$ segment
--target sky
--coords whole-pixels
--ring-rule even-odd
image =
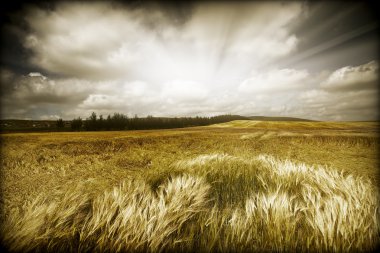
[[[174,2],[170,3],[133,1],[126,3],[107,1],[50,1],[37,3],[30,2],[1,7],[1,56],[0,60],[1,96],[1,119],[41,119],[45,120],[86,118],[94,111],[99,115],[107,115],[116,112],[132,116],[211,116],[223,114],[235,114],[247,116],[285,116],[330,121],[379,120],[379,84],[378,79],[379,25],[371,2],[293,1],[238,1]]]

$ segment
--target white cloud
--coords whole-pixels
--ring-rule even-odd
[[[18,77],[13,84],[13,88],[8,95],[20,101],[36,104],[37,103],[45,103],[60,104],[71,103],[83,99],[92,88],[93,90],[92,83],[84,80],[74,79],[64,79],[52,80],[39,73],[30,73],[26,76]]]
[[[301,3],[282,4],[274,3],[242,3],[228,7],[224,4],[212,3],[204,3],[197,6],[183,25],[177,26],[159,9],[127,9],[120,6],[103,3],[61,3],[57,4],[55,11],[31,9],[26,18],[31,30],[24,39],[24,46],[33,52],[32,62],[39,67],[51,72],[88,79],[126,78],[130,80],[141,79],[148,81],[154,80],[164,83],[174,79],[193,80],[198,82],[211,81],[215,76],[229,78],[235,74],[235,65],[251,68],[253,64],[263,64],[263,61],[272,61],[295,50],[297,45],[297,38],[287,30],[287,25],[301,13]]]
[[[376,85],[378,80],[377,74],[378,68],[377,62],[373,61],[356,67],[347,66],[334,71],[320,82],[320,86],[313,89],[302,92],[298,98],[298,102],[301,106],[296,110],[301,114],[308,115],[316,119],[343,120],[376,120],[380,116],[378,110],[378,99],[379,91]]]
[[[207,99],[208,92],[205,87],[205,86],[193,81],[181,80],[174,80],[164,85],[161,94],[161,99],[166,102],[170,104],[176,104],[180,103],[191,104],[198,103],[203,100]]]
[[[86,118],[94,111],[99,114],[106,115],[120,112],[132,116],[136,113],[140,116],[152,115],[159,116],[180,116],[215,115],[228,113],[246,115],[291,116],[323,120],[357,120],[374,119],[378,116],[377,109],[378,95],[377,90],[353,90],[345,92],[332,92],[317,87],[304,89],[304,81],[310,79],[314,80],[323,75],[311,75],[304,71],[290,70],[276,70],[267,75],[263,73],[254,75],[254,83],[250,77],[250,85],[260,84],[256,86],[250,87],[238,91],[238,87],[231,87],[226,90],[211,89],[214,86],[208,86],[208,90],[204,84],[189,80],[173,80],[163,85],[158,85],[137,80],[131,82],[120,80],[98,82],[73,79],[61,79],[53,80],[48,78],[44,79],[40,75],[32,76],[28,75],[23,77],[16,78],[13,91],[3,98],[5,116],[9,118],[23,118],[27,117],[48,119],[48,115],[56,115],[68,120],[79,116]]]
[[[48,79],[40,73],[38,72],[31,72],[27,75],[30,77],[39,77],[43,80],[44,80]]]
[[[278,70],[273,70],[266,72],[262,73],[258,72],[254,72],[251,77],[243,81],[238,87],[238,91],[244,93],[246,92],[251,93],[258,93],[256,94],[265,93],[278,92],[287,91],[288,92],[292,90],[302,88],[302,86],[305,86],[305,80],[309,77],[309,73],[305,70],[285,69]]]
[[[57,115],[44,115],[40,116],[40,119],[43,120],[57,120],[61,118],[61,116]]]
[[[376,120],[380,116],[378,110],[378,92],[373,90],[358,90],[336,93],[338,92],[328,92],[321,90],[314,90],[310,91],[306,91],[300,95],[298,103],[301,105],[295,111],[301,115],[309,115],[310,118],[321,120]]]
[[[114,109],[118,109],[123,105],[123,101],[119,96],[115,95],[94,94],[90,94],[79,106],[79,108],[89,109],[94,110],[101,110],[106,109],[104,110]]]
[[[333,72],[328,78],[325,82],[321,83],[321,87],[324,89],[334,91],[356,90],[363,89],[373,89],[377,87],[378,73],[378,65],[377,61],[371,61],[371,62],[355,67],[351,66],[347,66],[339,69]]]

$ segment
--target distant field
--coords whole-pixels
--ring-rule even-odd
[[[106,132],[78,132],[1,134],[2,224],[2,244],[14,251],[94,251],[98,252],[153,251],[207,251],[362,251],[375,249],[379,244],[380,226],[379,195],[379,122],[288,122],[239,120],[210,126],[165,130]]]
[[[220,127],[231,128],[229,127],[238,128],[255,128],[253,129],[263,128],[272,130],[276,129],[299,130],[326,130],[324,129],[333,130],[345,130],[353,132],[365,130],[365,133],[370,132],[378,131],[380,126],[379,122],[320,122],[316,121],[312,122],[304,121],[264,121],[242,120],[236,120],[229,122],[223,123],[210,126],[208,127]]]

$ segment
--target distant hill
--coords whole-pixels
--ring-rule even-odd
[[[58,129],[57,124],[55,120],[24,120],[10,119],[4,120],[0,120],[0,132],[40,132],[63,131],[71,131],[70,123],[71,125],[71,120],[64,120],[64,128]],[[228,115],[215,116],[216,123],[228,122],[234,120],[241,120],[264,121],[284,121],[313,122],[313,120],[304,119],[291,117],[278,117],[256,116],[252,116]],[[168,117],[155,117],[155,119],[168,120],[174,118]],[[179,127],[195,126],[198,124],[187,124]],[[210,121],[209,123],[201,124],[200,125],[214,124]],[[144,121],[144,118],[139,119]]]
[[[65,120],[64,123],[64,128],[62,129],[57,129],[57,125],[56,120],[30,120],[8,119],[3,119],[1,120],[0,121],[0,131],[3,132],[31,132],[58,131],[69,130],[71,121]]]
[[[94,116],[82,120],[83,125],[73,130],[87,131],[124,130],[138,130],[161,129],[180,128],[187,127],[202,126],[232,121],[235,120],[248,120],[247,117],[236,115],[221,115],[210,117],[157,117],[149,116],[140,118],[136,117],[128,117],[122,114],[115,113],[113,116],[109,116],[100,120],[94,112]],[[71,126],[72,120],[63,120],[64,126],[60,128],[58,128],[56,120],[28,120],[8,119],[0,120],[0,132],[6,133],[13,132],[45,132],[68,131],[72,131]]]
[[[260,121],[301,121],[312,122],[316,120],[303,119],[301,118],[289,117],[277,117],[259,116],[248,116],[247,118],[251,120]]]

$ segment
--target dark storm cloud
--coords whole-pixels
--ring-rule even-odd
[[[28,69],[27,63],[28,57],[27,50],[23,47],[20,39],[25,33],[24,29],[26,24],[20,20],[21,6],[13,6],[6,8],[1,8],[1,15],[0,31],[1,41],[0,66],[6,66],[13,69],[15,71],[21,73]]]
[[[86,95],[93,90],[92,84],[90,84],[84,80],[77,80],[73,79],[65,80],[52,80],[36,72],[29,73],[28,75],[23,76],[19,76],[11,71],[2,69],[1,73],[1,86],[4,93],[2,96],[2,109],[6,109],[2,113],[4,116],[13,118],[21,115],[25,117],[26,114],[31,117],[28,113],[37,114],[39,109],[41,110],[41,115],[45,115],[42,112],[52,111],[54,109],[55,112],[60,111],[62,114],[62,109],[68,107],[76,106],[88,96]]]
[[[295,33],[303,38],[300,42],[298,50],[303,51],[308,48],[314,47],[339,36],[347,33],[377,21],[375,10],[367,1],[360,2],[344,1],[329,2],[325,1],[315,2],[311,1],[308,6],[307,17],[304,21],[294,28]]]
[[[175,24],[180,26],[187,22],[191,17],[193,13],[194,4],[190,1],[166,1],[168,2],[163,1],[165,2],[160,2],[154,3],[152,7],[155,8],[157,7],[162,10],[169,19],[170,20]],[[142,8],[146,8],[143,5]]]
[[[374,59],[374,55],[378,55],[379,50],[378,45],[378,39],[379,27],[374,5],[368,1],[356,2],[346,1],[328,2],[322,1],[320,2],[310,2],[307,7],[306,17],[303,22],[295,23],[292,31],[298,36],[299,40],[297,53],[283,61],[282,65],[297,67],[303,66],[315,71],[319,71],[322,69],[334,69],[342,67],[347,64],[347,60],[354,65],[363,64]],[[355,50],[351,49],[355,46]]]
[[[55,5],[52,1],[19,1],[11,1],[0,6],[0,68],[12,69],[12,72],[22,75],[34,71],[43,71],[43,69],[38,66],[31,64],[29,60],[34,53],[23,46],[23,39],[30,31],[28,23],[24,17],[28,15],[30,7],[32,6],[52,11]],[[53,73],[45,73],[54,76],[58,76]]]

